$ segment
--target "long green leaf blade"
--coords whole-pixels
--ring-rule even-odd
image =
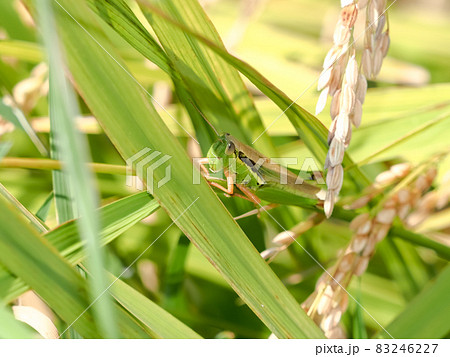
[[[73,194],[73,201],[80,216],[80,226],[81,236],[86,240],[89,253],[88,260],[88,266],[92,273],[92,277],[89,281],[92,300],[97,302],[93,307],[93,311],[104,335],[111,338],[118,337],[113,308],[108,295],[101,293],[106,289],[107,285],[103,270],[103,255],[98,241],[99,224],[95,209],[97,205],[96,199],[97,195],[94,188],[92,176],[85,165],[88,161],[87,145],[75,127],[74,120],[78,113],[75,96],[64,74],[64,63],[54,22],[52,9],[53,1],[44,0],[36,3],[41,26],[44,36],[44,43],[48,53],[50,76],[49,83],[50,113],[53,117],[53,124],[58,123],[54,129],[55,143],[65,164],[65,171],[68,181],[56,174],[56,183],[63,194]],[[60,213],[64,213],[63,220],[71,218],[74,213],[69,209],[71,202],[63,202],[60,206]],[[72,201],[70,195],[68,201]]]
[[[0,329],[0,339],[28,339],[37,338],[38,335],[35,331],[33,334],[33,330],[23,323],[15,319],[13,314],[9,307],[1,306],[0,304],[0,322],[1,320]]]
[[[450,264],[438,275],[435,281],[432,282],[425,287],[422,292],[415,297],[401,314],[394,319],[386,328],[395,338],[414,339],[441,338],[445,337],[450,331],[450,306],[448,303],[450,280]],[[376,337],[387,338],[386,334],[382,332]],[[420,320],[420,324],[416,323]]]
[[[202,338],[198,334],[160,307],[120,280],[117,280],[114,276],[110,275],[109,278],[112,284],[110,292],[119,303],[127,310],[158,335],[163,338],[195,338],[193,339]]]
[[[0,264],[13,274],[23,280],[28,287],[25,291],[31,287],[65,322],[71,326],[85,338],[98,338],[102,337],[95,323],[90,307],[86,280],[68,264],[49,242],[32,229],[25,219],[19,215],[15,207],[6,202],[4,198],[0,198]],[[122,337],[128,338],[148,338],[148,334],[132,318],[116,305],[113,305]],[[4,277],[4,273],[0,272],[0,276]]]
[[[108,274],[109,283],[113,283],[109,291],[126,310],[132,314],[140,321],[162,338],[202,338],[185,325],[151,301],[143,296],[123,282]],[[106,244],[134,224],[150,214],[160,206],[147,193],[142,192],[118,201],[102,208],[103,236],[102,243]],[[82,248],[77,226],[75,221],[71,221],[45,234],[46,241],[50,243],[67,258],[70,264],[74,265],[83,259],[85,252]],[[0,287],[1,297],[4,303],[14,299],[31,288],[22,278],[16,278],[0,266]],[[121,320],[121,327],[125,337],[131,338],[136,337],[146,337],[141,330],[120,308],[116,312]],[[17,336],[21,336],[19,330]]]
[[[253,101],[237,70],[206,46],[188,36],[183,32],[157,17],[152,17],[149,21],[186,87],[206,116],[212,120],[220,130],[232,133],[250,145],[264,129],[261,119],[255,108]],[[197,0],[169,0],[163,2],[155,1],[156,5],[182,23],[188,24],[196,31],[200,32],[219,48],[226,50],[216,30]],[[269,155],[276,152],[270,138],[266,136],[257,142],[256,147]]]
[[[164,19],[171,24],[196,38],[207,46],[240,71],[244,75],[260,90],[282,109],[291,122],[300,137],[305,143],[314,156],[322,162],[324,162],[328,149],[327,140],[327,130],[323,124],[311,114],[293,101],[290,98],[252,67],[236,57],[230,54],[224,49],[216,45],[215,43],[163,12],[158,8],[148,4],[148,1],[144,1],[146,6],[150,9],[151,13]],[[355,178],[358,185],[362,187],[368,184],[369,182],[365,175],[356,166],[351,173]],[[343,162],[345,166],[353,165],[353,162],[346,153]]]
[[[73,326],[85,337],[97,338],[101,336],[98,332],[90,312],[83,313],[88,304],[85,287],[82,277],[78,274],[64,261],[57,255],[53,248],[30,227],[27,222],[12,212],[12,207],[6,203],[4,199],[0,197],[0,263],[15,275],[20,277],[40,295],[45,301],[50,302],[54,310],[69,323],[76,321]]]
[[[146,192],[142,192],[117,201],[100,209],[99,213],[102,222],[101,239],[101,245],[108,244],[121,234],[138,222],[152,213],[159,208],[159,204],[153,199]],[[75,220],[66,223],[50,231],[44,235],[45,239],[65,257],[71,265],[75,265],[83,260],[86,256],[86,251],[83,247],[83,243],[80,239],[77,221]],[[0,300],[6,303],[10,302],[29,289],[29,285],[24,280],[19,277],[15,277],[0,266]]]
[[[73,19],[82,19],[86,22],[88,11],[80,4],[64,0],[59,2],[65,9],[58,12],[59,29],[68,54],[69,66],[80,91],[91,110],[101,123],[123,157],[127,159],[148,147],[153,152],[157,151],[170,156],[170,165],[174,168],[171,179],[161,187],[154,189],[154,195],[175,222],[216,267],[244,300],[278,337],[323,337],[321,331],[306,315],[281,282],[264,262],[203,179],[199,185],[192,185],[192,165],[182,147],[173,137],[133,78],[118,65],[119,60],[115,56],[111,58],[113,52],[108,45],[102,43],[102,47],[110,53],[107,54]],[[167,165],[162,165],[153,171],[153,177],[143,174],[143,182],[159,182],[165,178]],[[113,86],[105,85],[109,83],[113,75],[115,81]],[[207,214],[204,207],[208,207]]]

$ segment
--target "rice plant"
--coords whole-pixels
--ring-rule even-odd
[[[7,338],[449,338],[450,235],[449,84],[450,34],[445,2],[432,6],[425,2],[348,1],[190,0],[38,0],[9,0],[0,2],[0,266],[0,337]]]

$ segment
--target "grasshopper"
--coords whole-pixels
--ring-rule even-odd
[[[306,177],[300,177],[285,167],[273,162],[255,149],[242,143],[230,134],[226,133],[218,136],[218,140],[211,146],[205,158],[199,160],[200,166],[210,184],[229,195],[236,195],[260,205],[261,200],[276,204],[296,205],[311,208],[322,204],[326,192],[321,188],[306,181]],[[217,177],[217,173],[223,173],[226,179],[226,187],[219,183],[222,180]],[[244,194],[242,195],[234,191],[235,186]],[[205,166],[209,165],[209,171]]]

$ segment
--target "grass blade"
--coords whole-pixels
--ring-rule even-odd
[[[98,332],[90,312],[83,313],[84,309],[88,306],[84,280],[69,265],[58,256],[51,246],[36,233],[23,219],[12,212],[11,207],[1,197],[0,202],[0,262],[15,275],[21,278],[31,287],[65,320],[70,323],[79,318],[73,326],[85,337],[97,338],[101,336]],[[35,257],[30,260],[30,256]]]
[[[149,4],[147,0],[144,0],[145,6],[150,10],[152,14],[162,18],[167,22],[189,34],[206,45],[212,50],[222,57],[226,61],[237,69],[276,104],[281,108],[295,128],[299,136],[305,143],[313,155],[322,162],[324,162],[328,150],[327,139],[327,130],[321,122],[314,116],[294,102],[268,80],[248,64],[233,56],[210,40],[181,23],[158,8]],[[350,173],[355,179],[358,186],[363,187],[369,183],[368,179],[358,168],[354,168]],[[343,162],[345,166],[353,165],[353,162],[346,153]],[[149,13],[147,17],[153,17]]]
[[[116,280],[115,276],[109,275],[110,281],[115,283],[111,286],[110,292],[121,305],[149,328],[162,338],[200,338],[202,337],[170,314],[135,290],[120,280]]]
[[[107,44],[102,43],[102,48],[79,25],[81,18],[84,22],[89,21],[88,11],[79,3],[64,0],[59,2],[65,10],[59,9],[57,17],[62,40],[68,55],[68,61],[71,72],[84,99],[124,158],[128,158],[146,148],[171,156],[170,164],[173,168],[171,180],[160,187],[154,189],[154,195],[173,220],[223,275],[243,299],[272,331],[279,337],[324,337],[318,327],[306,316],[290,293],[262,259],[204,180],[198,185],[192,185],[192,164],[180,144],[171,134],[134,79],[119,65],[119,61]],[[144,174],[143,178],[144,182],[159,182],[165,178],[167,165],[162,165],[153,171],[153,177]],[[116,80],[113,86],[104,85],[110,82],[111,75]]]
[[[37,338],[38,334],[32,329],[28,326],[21,322],[16,320],[12,312],[9,307],[1,306],[0,304],[0,321],[3,321],[0,325],[0,339],[30,339]]]
[[[230,132],[246,143],[251,144],[264,130],[261,119],[254,106],[252,99],[237,70],[206,46],[194,40],[178,29],[172,26],[162,19],[157,17],[153,17],[148,19],[163,46],[186,87],[205,116],[211,119],[219,131]],[[213,25],[206,15],[203,9],[196,0],[170,0],[162,2],[155,2],[160,9],[171,16],[179,22],[190,25],[194,31],[202,34],[218,47],[225,51],[225,47]],[[269,137],[265,136],[256,142],[255,147],[269,155],[276,152]]]
[[[108,244],[125,231],[135,224],[155,211],[160,205],[146,193],[139,193],[117,201],[100,209],[99,213],[102,222],[101,239],[102,245]],[[71,265],[75,265],[85,259],[86,250],[83,249],[83,243],[80,239],[77,223],[77,221],[70,221],[50,231],[44,235],[45,239],[61,253]],[[10,302],[29,289],[29,287],[20,277],[16,278],[0,266],[0,300],[6,303]],[[45,233],[45,229],[40,231]]]
[[[124,1],[109,1],[87,0],[93,11],[97,13],[103,20],[120,34],[128,42],[147,58],[154,63],[165,72],[172,76],[173,71],[169,59],[164,51],[153,37],[145,28],[130,9]]]
[[[19,108],[11,106],[5,103],[5,97],[0,102],[0,115],[4,118],[12,123],[18,128],[23,129],[37,149],[43,156],[47,156],[47,150],[29,123],[23,112]]]
[[[110,293],[132,314],[140,321],[160,336],[164,338],[200,338],[200,336],[171,315],[120,280],[117,280],[111,287]],[[103,233],[104,237],[102,243],[106,244],[126,230],[132,225],[145,217],[160,206],[146,193],[139,193],[108,205],[102,209]],[[70,264],[74,265],[84,258],[84,252],[75,221],[71,221],[45,234],[46,241],[50,243],[65,256]],[[26,280],[16,278],[3,269],[0,269],[0,290],[2,294],[1,298],[5,302],[11,301],[30,288]],[[125,331],[124,336],[129,338],[136,337],[145,337],[139,327],[120,309],[116,311],[121,321],[121,329]],[[109,273],[108,278],[109,283],[115,280]]]
[[[401,314],[394,319],[386,328],[395,338],[413,339],[442,338],[446,336],[450,331],[450,308],[448,302],[450,279],[450,264],[439,275],[436,279],[423,289],[421,293],[415,297]],[[376,337],[387,338],[387,336],[382,332]],[[416,323],[420,320],[420,324]]]
[[[205,46],[196,41],[192,41],[179,31],[167,27],[163,21],[153,21],[154,28],[164,48],[165,62],[162,66],[161,61],[155,54],[163,51],[153,38],[139,22],[122,0],[114,0],[106,3],[96,0],[88,0],[92,8],[131,45],[162,69],[170,74],[175,85],[175,90],[179,99],[186,107],[193,121],[201,145],[205,152],[215,137],[204,133],[211,130],[192,104],[193,103],[211,120],[215,127],[222,131],[231,132],[245,142],[249,143],[263,131],[262,122],[255,108],[252,100],[237,71]],[[224,48],[216,30],[210,22],[200,5],[195,1],[186,1],[182,2],[164,2],[163,6],[169,6],[172,12],[179,12],[181,18],[185,18],[188,23],[197,24],[197,29],[203,33],[220,47]],[[263,137],[257,145],[263,152],[274,153],[275,149],[269,137]]]
[[[88,287],[85,279],[69,265],[49,242],[32,229],[28,223],[18,214],[16,209],[0,197],[0,264],[22,281],[16,281],[15,287],[19,287],[19,295],[31,287],[66,323],[71,325],[85,338],[98,338],[102,336],[96,325],[92,313],[89,308]],[[121,335],[126,338],[148,338],[148,334],[132,318],[116,305],[113,305]],[[8,272],[0,270],[1,281],[7,275],[12,276]]]
[[[89,161],[86,149],[87,145],[75,127],[74,120],[77,115],[76,102],[75,97],[63,72],[64,64],[58,42],[58,38],[52,13],[52,2],[45,0],[37,3],[37,7],[45,45],[49,58],[50,79],[49,81],[50,113],[53,117],[52,122],[57,125],[54,132],[57,147],[66,166],[65,170],[70,182],[67,186],[65,180],[57,181],[57,189],[61,189],[64,195],[71,191],[74,195],[73,202],[82,218],[79,220],[81,236],[87,241],[88,259],[88,266],[92,273],[92,279],[89,279],[91,296],[93,300],[97,299],[108,285],[103,271],[103,255],[98,241],[99,231],[98,218],[95,211],[97,195],[94,190],[93,180],[84,163]],[[94,306],[93,310],[105,336],[112,338],[118,336],[112,306],[107,294],[101,297]],[[68,209],[69,205],[65,202],[59,206],[59,213],[64,212],[63,220],[70,218],[75,213]],[[63,187],[58,187],[60,182]]]

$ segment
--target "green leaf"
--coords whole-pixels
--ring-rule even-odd
[[[20,17],[16,8],[14,2],[8,1],[4,1],[0,3],[0,23],[2,23],[2,28],[8,33],[9,37],[22,40],[31,40],[35,38],[34,32],[24,23]]]
[[[149,328],[162,338],[195,338],[193,339],[202,338],[198,334],[160,307],[144,296],[120,280],[117,280],[114,276],[109,275],[110,282],[112,283],[110,290],[111,293],[118,302],[128,311]]]
[[[162,19],[157,17],[148,17],[149,22],[152,26],[174,67],[189,92],[205,116],[213,122],[219,131],[230,132],[244,142],[250,144],[265,130],[248,91],[239,75],[238,71],[210,49]],[[225,48],[216,30],[197,0],[172,0],[162,2],[156,1],[157,6],[163,11],[170,14],[178,23],[187,24],[195,31],[202,34],[224,52]],[[258,140],[256,147],[269,155],[276,152],[268,136]]]
[[[47,150],[31,126],[23,113],[19,108],[11,106],[5,103],[5,98],[0,99],[0,116],[12,123],[18,128],[24,130],[30,139],[42,155],[45,156],[47,155]]]
[[[328,151],[327,138],[327,130],[321,122],[315,117],[307,111],[298,105],[252,67],[246,63],[228,53],[225,49],[217,45],[212,41],[180,22],[176,18],[163,12],[158,8],[151,5],[144,1],[146,7],[150,10],[152,15],[147,15],[150,17],[160,17],[173,26],[182,30],[208,46],[212,50],[237,69],[245,76],[260,90],[272,100],[286,115],[289,119],[300,137],[314,156],[322,162],[324,162]],[[358,168],[354,167],[350,174],[355,178],[357,186],[363,187],[369,183],[368,179]],[[343,163],[345,167],[354,164],[346,153]]]
[[[128,42],[147,58],[168,74],[172,74],[170,61],[165,52],[137,18],[124,1],[120,0],[116,1],[108,1],[88,0],[90,7],[109,25]]]
[[[1,142],[0,145],[0,161],[9,151],[12,145],[12,143],[10,142]]]
[[[55,148],[53,154],[57,151],[56,158],[60,155],[64,165],[64,177],[57,173],[53,175],[55,182],[55,195],[63,195],[63,197],[57,197],[58,213],[62,215],[58,221],[63,222],[76,216],[80,215],[79,223],[81,236],[86,242],[86,248],[89,253],[87,260],[88,268],[93,276],[89,279],[91,300],[96,302],[93,306],[93,312],[105,337],[114,338],[119,337],[116,325],[114,311],[108,295],[103,293],[107,286],[106,279],[103,272],[104,258],[98,239],[99,225],[96,209],[98,202],[93,177],[85,164],[89,159],[86,139],[77,131],[74,120],[79,113],[75,95],[64,73],[64,63],[54,20],[52,7],[55,2],[47,0],[43,0],[36,3],[45,46],[48,55],[49,69],[49,97],[50,107],[49,112],[52,117],[52,144]]]
[[[121,234],[141,220],[155,211],[159,206],[157,202],[149,195],[143,192],[119,200],[101,208],[99,212],[102,224],[101,235],[101,244],[105,245],[111,242]],[[86,257],[82,242],[79,236],[78,226],[76,221],[70,221],[43,235],[47,241],[61,253],[67,260],[73,266],[80,262]],[[10,302],[29,289],[29,285],[19,277],[16,278],[0,266],[0,299],[5,302]]]
[[[9,56],[25,61],[33,63],[38,63],[43,60],[43,56],[41,46],[35,43],[22,41],[6,40],[2,40],[0,43],[0,54],[2,55]]]
[[[168,259],[167,270],[165,274],[164,295],[163,306],[171,310],[176,309],[180,303],[180,298],[186,273],[185,271],[186,267],[186,261],[191,244],[188,238],[183,234],[180,236],[176,245],[173,249]]]
[[[416,295],[419,291],[419,286],[412,273],[412,269],[415,264],[407,264],[397,244],[391,238],[387,237],[377,245],[377,254],[381,255],[388,271],[393,278],[401,288],[404,294],[405,298],[409,299]],[[404,249],[408,248],[407,243],[404,243]]]
[[[448,266],[440,273],[436,279],[428,284],[408,305],[403,312],[394,319],[385,329],[396,339],[413,339],[444,338],[450,331],[450,309],[448,303],[450,280],[450,265],[446,265]],[[389,337],[384,332],[380,332],[376,337],[383,338]]]
[[[36,213],[36,217],[39,219],[43,222],[47,219],[48,213],[50,209],[52,201],[54,196],[53,192],[51,192]]]
[[[37,338],[38,334],[28,326],[20,321],[16,320],[9,306],[8,307],[0,305],[0,321],[2,322],[0,325],[0,339],[28,339]]]
[[[163,338],[202,338],[185,325],[151,301],[140,294],[126,284],[108,274],[109,283],[113,283],[108,290],[124,308],[149,328]],[[104,226],[102,232],[103,236],[102,243],[106,244],[125,231],[132,225],[146,217],[159,207],[156,201],[144,192],[123,199],[106,206],[101,210]],[[75,221],[71,221],[45,234],[46,241],[50,243],[65,256],[71,265],[75,265],[85,257]],[[30,288],[26,280],[16,278],[0,267],[0,289],[4,301],[13,300]],[[138,337],[148,337],[143,335],[141,330],[120,308],[116,312],[119,317],[122,332],[124,336],[129,338]],[[53,305],[53,300],[59,298],[55,296],[51,301],[45,300]],[[55,283],[62,282],[60,277]],[[65,308],[70,309],[70,304]],[[49,278],[54,277],[50,273]],[[52,288],[51,283],[48,289]],[[76,322],[75,327],[79,328]],[[84,337],[90,336],[83,334]]]
[[[4,199],[0,197],[0,263],[34,289],[46,302],[50,304],[56,313],[69,323],[76,321],[73,326],[85,337],[97,338],[101,336],[95,325],[90,311],[83,312],[88,305],[85,283],[81,277],[62,259],[48,243],[33,230],[24,219],[13,212],[11,206],[6,203]]]
[[[202,147],[205,154],[215,136],[209,135],[210,129],[198,112],[196,106],[201,110],[218,129],[222,131],[232,132],[235,136],[248,143],[264,130],[260,117],[255,108],[250,95],[236,70],[217,55],[196,41],[192,41],[179,31],[169,30],[164,22],[159,21],[154,28],[166,52],[164,52],[122,0],[117,0],[106,3],[96,0],[88,0],[92,8],[96,12],[128,42],[147,58],[171,75],[178,97],[188,110],[192,120]],[[177,5],[166,1],[163,6],[174,6],[172,13],[177,11],[188,23],[197,24],[197,29],[206,35],[219,46],[224,47],[214,27],[207,18],[200,5],[195,1],[186,1]],[[257,145],[267,153],[274,153],[275,149],[269,138],[263,137]],[[202,63],[201,67],[195,64]]]
[[[39,232],[43,232],[47,230],[45,223],[43,222],[22,205],[22,203],[17,200],[0,182],[0,194],[5,200],[11,204],[28,219],[32,226]]]
[[[0,197],[0,264],[30,287],[68,324],[74,327],[84,338],[98,338],[102,337],[91,314],[89,301],[87,297],[87,281],[69,265],[49,242],[32,229],[28,223],[18,214],[16,209]],[[149,336],[132,318],[116,305],[113,305],[121,335],[126,338],[145,338]],[[0,271],[0,277],[4,278],[8,273]],[[16,280],[14,285],[24,285],[21,281]]]
[[[352,331],[354,339],[366,339],[368,338],[366,329],[365,328],[363,312],[362,307],[364,303],[361,300],[361,281],[359,278],[358,285],[359,285],[356,296],[356,303],[354,304],[353,327]]]
[[[450,260],[450,247],[435,240],[425,236],[408,230],[398,225],[394,225],[390,231],[393,235],[403,239],[403,240],[435,250],[443,259]]]
[[[89,22],[89,12],[80,4],[65,0],[59,2],[66,11],[60,9],[57,16],[61,37],[65,46],[70,70],[80,92],[86,102],[122,156],[127,159],[146,148],[170,156],[171,178],[167,183],[154,189],[154,195],[173,220],[215,266],[249,306],[278,337],[323,337],[321,331],[303,311],[281,282],[262,259],[204,180],[198,185],[192,185],[192,165],[185,152],[179,143],[168,130],[142,90],[123,68],[117,64],[121,62],[109,45],[103,42],[101,48],[67,13],[79,22]],[[146,182],[161,182],[166,176],[167,163],[155,169],[152,176],[144,172],[142,179]],[[114,85],[109,85],[111,78],[114,78]]]

